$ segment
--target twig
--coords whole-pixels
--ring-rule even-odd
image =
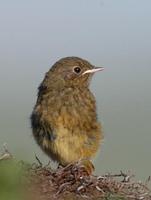
[[[120,174],[108,174],[104,176],[107,177],[112,177],[110,178],[119,177],[123,177],[122,183],[123,182],[130,182],[130,180],[133,176],[134,178],[134,175],[130,175],[126,174],[121,171],[120,170]]]
[[[4,160],[8,160],[13,158],[12,154],[8,151],[6,144],[5,142],[3,145],[3,151],[0,157],[0,161]]]
[[[39,158],[38,158],[36,154],[35,153],[35,157],[38,162],[38,163],[40,166],[38,167],[42,167],[43,165]]]

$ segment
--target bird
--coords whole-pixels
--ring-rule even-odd
[[[66,166],[71,163],[80,162],[87,170],[90,174],[95,169],[90,159],[95,155],[99,148],[103,139],[102,127],[100,122],[98,121],[96,109],[96,103],[95,98],[89,87],[93,74],[104,69],[103,67],[96,67],[86,60],[75,56],[61,58],[55,63],[53,65],[46,74],[38,89],[37,100],[32,112],[30,119],[31,119],[31,126],[34,138],[43,151],[53,160],[63,166]]]

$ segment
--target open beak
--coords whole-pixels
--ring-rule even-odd
[[[93,69],[87,70],[85,72],[84,71],[82,75],[86,74],[93,73],[104,70],[104,68],[102,67],[94,67]]]

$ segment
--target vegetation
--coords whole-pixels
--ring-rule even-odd
[[[136,182],[132,180],[133,175],[128,175],[122,172],[118,174],[107,174],[99,176],[89,176],[83,168],[78,166],[78,164],[71,164],[65,167],[60,167],[56,170],[52,170],[49,163],[44,167],[37,157],[36,158],[38,162],[37,164],[28,164],[21,161],[18,162],[13,159],[11,154],[6,149],[3,153],[0,158],[0,199],[5,200],[34,200],[32,199],[41,200],[82,200],[135,200],[151,200],[151,192],[148,186],[148,182],[150,181],[150,177],[145,183]]]

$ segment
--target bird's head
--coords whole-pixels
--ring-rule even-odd
[[[96,67],[91,64],[87,61],[78,57],[65,57],[56,62],[46,74],[44,81],[43,81],[41,86],[45,86],[49,88],[55,87],[57,90],[57,88],[66,87],[88,87],[90,80],[92,76],[95,72],[101,71],[105,68],[101,67]]]

